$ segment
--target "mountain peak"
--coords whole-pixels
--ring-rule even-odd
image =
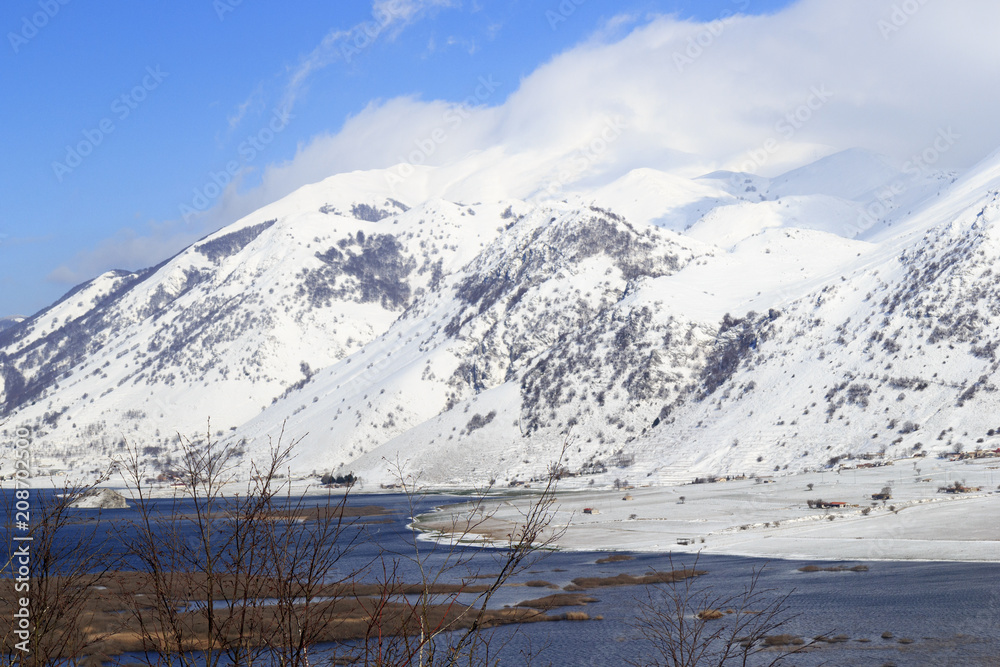
[[[888,456],[934,445],[926,437],[961,425],[975,438],[998,408],[996,291],[991,269],[1000,254],[996,233],[1000,157],[951,185],[939,178],[915,183],[873,227],[861,225],[880,186],[907,175],[876,154],[853,149],[771,179],[721,171],[691,180],[652,169],[634,170],[603,187],[554,201],[440,199],[441,183],[455,172],[417,169],[412,183],[394,183],[386,170],[338,175],[299,190],[200,240],[160,265],[141,272],[109,272],[74,289],[51,307],[13,326],[0,324],[0,408],[9,425],[33,429],[40,470],[97,470],[127,442],[140,443],[152,468],[168,469],[180,434],[197,438],[211,419],[213,437],[240,445],[249,457],[262,452],[283,428],[302,437],[296,472],[353,472],[374,485],[393,482],[384,461],[409,458],[426,483],[455,486],[490,481],[514,485],[545,474],[550,459],[571,438],[565,465],[569,476],[608,484],[618,474],[655,483],[699,473],[794,471],[824,466],[831,457],[881,452]]]

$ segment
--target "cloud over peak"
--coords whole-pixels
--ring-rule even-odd
[[[263,168],[260,185],[245,192],[230,191],[202,220],[205,229],[220,227],[303,186],[340,172],[393,167],[389,176],[404,178],[410,167],[437,166],[439,174],[420,183],[425,196],[525,197],[599,186],[636,168],[649,167],[689,177],[722,168],[772,175],[856,145],[905,161],[929,148],[943,130],[961,137],[937,156],[931,168],[963,168],[1000,145],[1000,127],[994,122],[1000,94],[992,84],[1000,50],[994,27],[1000,24],[1000,4],[988,0],[954,0],[948,3],[895,2],[891,0],[803,0],[770,15],[724,15],[710,22],[684,21],[672,16],[613,17],[586,41],[551,58],[520,81],[501,81],[486,73],[467,81],[467,95],[461,100],[425,100],[415,95],[372,101],[336,130],[303,141],[292,159]],[[287,73],[280,101],[294,106],[316,71],[346,57],[366,28],[382,40],[430,12],[456,4],[448,0],[377,0],[370,23],[331,32]],[[79,257],[76,268],[62,267],[52,279],[95,272],[114,256],[147,256],[146,246],[137,238],[121,237]]]

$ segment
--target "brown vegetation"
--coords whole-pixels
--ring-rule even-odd
[[[29,655],[31,664],[51,664],[58,657],[79,658],[91,652],[102,635],[90,628],[100,623],[103,611],[87,606],[89,595],[105,572],[112,567],[112,561],[103,557],[107,544],[102,534],[93,527],[78,527],[75,523],[70,503],[88,489],[67,484],[58,495],[23,489],[2,496],[6,505],[4,537],[11,547],[3,569],[12,575],[0,598],[0,624],[4,653],[9,655],[16,644]],[[15,612],[21,614],[21,601],[26,601],[31,630],[26,636],[16,634],[23,629],[16,625]],[[29,576],[17,575],[21,549],[27,552]],[[16,525],[12,520],[23,514],[28,530]]]
[[[545,542],[541,535],[548,526],[553,489],[551,481],[535,504],[508,530],[505,548],[498,551],[495,575],[482,579],[469,553],[450,544],[425,546],[410,538],[411,553],[376,554],[369,562],[344,567],[343,556],[368,535],[357,523],[386,515],[382,507],[349,508],[346,495],[328,496],[326,504],[315,508],[316,499],[293,496],[281,473],[294,445],[276,445],[262,467],[253,467],[245,492],[232,495],[240,462],[237,450],[208,439],[200,442],[182,441],[182,456],[175,469],[185,483],[185,497],[154,502],[137,446],[130,447],[121,466],[138,517],[134,520],[78,523],[71,526],[68,501],[81,491],[73,488],[60,496],[33,499],[30,658],[20,663],[36,665],[93,663],[124,651],[136,652],[146,664],[215,667],[226,664],[279,664],[285,667],[305,667],[316,644],[354,639],[350,652],[324,658],[360,660],[367,664],[482,664],[490,652],[490,628],[505,624],[577,619],[566,615],[552,616],[530,608],[490,609],[492,595],[526,569]],[[0,601],[0,627],[6,656],[15,655],[14,601],[5,596]],[[414,482],[399,469],[400,486],[414,507]],[[109,528],[116,533],[117,547],[99,539]],[[417,569],[408,583],[398,573]],[[481,507],[477,517],[491,518]]]
[[[718,667],[756,665],[777,666],[788,656],[802,651],[815,644],[815,640],[808,643],[796,636],[777,632],[795,617],[788,614],[787,600],[790,594],[778,596],[771,590],[764,590],[759,587],[760,570],[755,570],[741,593],[716,593],[711,586],[699,586],[700,577],[688,576],[666,584],[647,587],[647,598],[639,603],[639,614],[634,626],[641,636],[642,658],[628,663],[638,667],[692,667],[696,665],[711,665]],[[693,568],[679,570],[683,572],[698,572]]]
[[[845,572],[849,571],[854,572],[865,572],[869,570],[868,565],[863,565],[847,566],[843,565],[829,566],[820,566],[812,564],[798,568],[798,571],[803,572]]]
[[[428,605],[425,616],[418,617],[411,603],[384,601],[387,596],[420,589],[418,584],[402,586],[391,594],[369,585],[341,586],[339,591],[330,591],[335,597],[317,602],[313,610],[317,615],[331,619],[315,636],[318,643],[367,638],[375,624],[387,635],[418,635],[424,623],[456,630],[471,628],[474,624],[482,628],[518,623],[563,620],[561,616],[549,616],[537,610],[567,605],[539,606],[490,610],[481,615],[472,612],[469,607],[453,603]],[[135,591],[149,590],[149,575],[116,572],[107,574],[85,590],[82,606],[88,622],[81,627],[69,627],[63,624],[55,624],[40,641],[46,655],[53,659],[63,656],[67,647],[58,640],[72,633],[88,646],[86,652],[112,655],[143,650],[150,635],[164,636],[177,630],[163,626],[158,618],[150,596]],[[214,621],[225,630],[212,632],[207,616],[195,607],[176,616],[183,633],[182,650],[201,651],[210,647],[210,636],[219,647],[239,642],[248,647],[267,647],[272,637],[281,633],[282,610],[276,605],[254,607],[252,623],[235,624],[226,612]],[[182,586],[173,591],[177,600],[205,602],[196,592],[205,584],[203,579],[188,586]],[[0,602],[0,631],[7,637],[15,608],[10,600],[5,599]],[[451,587],[436,586],[430,592],[451,593]],[[139,616],[125,613],[134,608],[141,609]],[[127,604],[124,599],[127,595],[134,599],[134,604]]]
[[[599,602],[597,598],[577,593],[560,593],[532,600],[522,602],[517,606],[543,610],[547,610],[569,606],[583,606],[590,603]]]
[[[670,583],[707,574],[706,570],[682,569],[665,572],[652,572],[644,575],[636,576],[625,573],[607,577],[581,577],[573,579],[571,584],[564,587],[565,591],[578,591],[592,588],[626,586],[643,585]]]
[[[605,557],[600,558],[595,561],[596,564],[603,564],[628,561],[634,560],[634,556],[626,554],[612,554],[612,555]]]
[[[769,635],[764,638],[764,644],[769,647],[801,646],[805,644],[805,640],[799,636],[788,634],[781,634],[777,635]]]

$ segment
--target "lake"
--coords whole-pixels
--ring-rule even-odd
[[[762,568],[758,586],[787,597],[788,614],[793,617],[782,631],[804,637],[845,635],[848,640],[788,658],[787,665],[1000,665],[1000,564],[905,562],[865,562],[869,569],[862,572],[799,572],[805,561],[761,560],[740,557],[702,556],[696,565],[709,573],[696,579],[695,588],[709,587],[718,594],[740,593],[754,570]],[[521,653],[529,648],[536,654],[534,664],[573,665],[619,665],[642,657],[643,646],[633,625],[638,603],[648,594],[645,586],[588,589],[599,601],[583,607],[569,607],[553,612],[581,611],[604,620],[529,624],[495,629],[495,642],[506,642],[502,664],[525,664]],[[405,581],[417,581],[417,567],[410,559],[414,550],[413,534],[407,527],[413,513],[427,512],[437,506],[469,500],[451,496],[427,496],[415,501],[412,509],[404,495],[354,495],[352,505],[382,505],[391,511],[383,522],[367,522],[352,528],[361,538],[339,564],[343,576],[384,553],[397,560]],[[612,576],[623,573],[640,575],[651,570],[669,570],[672,562],[667,554],[635,553],[629,561],[596,564],[606,553],[558,551],[547,553],[510,583],[543,580],[561,588],[580,576]],[[471,559],[470,566],[447,574],[445,581],[456,581],[467,572],[492,572],[497,552],[472,546],[444,547],[418,540],[417,545],[431,570],[457,555]],[[548,588],[507,586],[493,600],[495,606],[509,605],[559,592]],[[112,527],[139,516],[135,510],[104,511],[102,529],[113,535]],[[674,556],[673,567],[694,565],[692,555]],[[97,517],[97,510],[75,510],[82,520]],[[188,500],[175,506],[180,511],[191,508]],[[173,501],[158,500],[157,506],[167,509]],[[71,534],[93,523],[70,527]],[[322,503],[326,499],[312,498],[309,503]]]

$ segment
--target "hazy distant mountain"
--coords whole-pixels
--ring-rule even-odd
[[[100,275],[16,328],[0,327],[0,396],[7,429],[23,425],[35,429],[37,466],[93,470],[126,439],[140,444],[152,465],[166,466],[179,436],[205,434],[244,442],[248,457],[264,451],[281,430],[300,438],[298,471],[353,471],[371,485],[392,481],[387,462],[404,461],[428,483],[446,485],[522,480],[541,475],[569,437],[566,470],[605,483],[617,476],[656,484],[708,473],[798,470],[850,453],[972,446],[999,433],[996,348],[1000,329],[997,222],[1000,157],[988,160],[958,181],[940,173],[914,178],[865,151],[848,151],[776,178],[718,172],[693,181],[642,169],[592,193],[576,193],[561,201],[448,202],[392,187],[383,171],[340,175],[300,190],[206,238],[151,270]],[[874,206],[887,184],[896,186],[892,205]]]
[[[6,317],[0,318],[0,331],[10,328],[17,325],[25,319],[23,316],[10,316]]]

